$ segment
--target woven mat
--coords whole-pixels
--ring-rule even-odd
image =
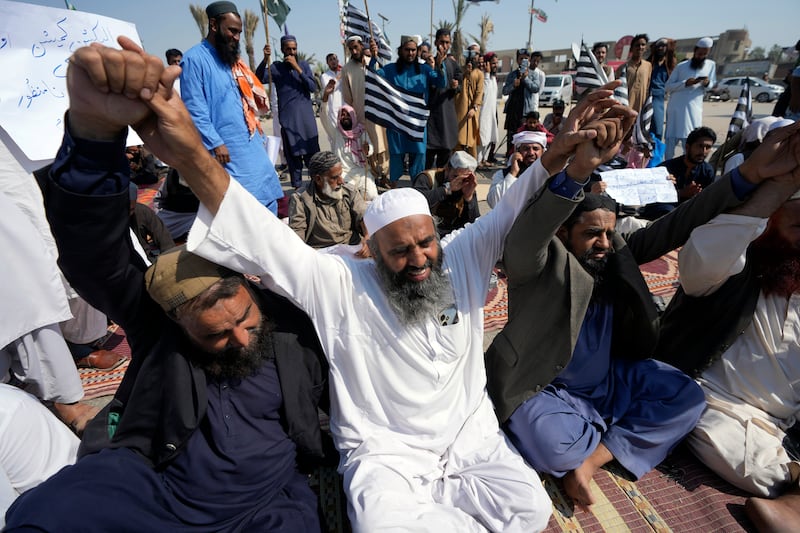
[[[605,469],[594,476],[592,486],[597,502],[589,511],[573,508],[570,499],[564,495],[560,481],[543,475],[543,482],[553,502],[553,514],[546,530],[550,532],[568,531],[573,532],[627,531],[648,532],[698,532],[723,531],[727,532],[754,531],[744,512],[744,504],[747,494],[729,485],[697,461],[682,445],[654,470],[635,483]]]
[[[110,371],[105,371],[94,369],[79,369],[80,376],[84,390],[84,401],[108,395],[114,395],[128,367],[130,359],[130,350],[123,329],[116,325],[111,325],[109,329],[109,335],[102,345],[104,349],[110,350],[126,359],[120,366]]]

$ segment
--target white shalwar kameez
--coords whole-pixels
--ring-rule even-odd
[[[691,60],[685,60],[677,65],[666,82],[665,89],[669,95],[669,99],[666,113],[666,127],[665,131],[666,147],[665,159],[671,159],[674,155],[674,149],[679,141],[684,143],[683,147],[685,151],[685,141],[691,131],[702,126],[703,98],[706,87],[701,83],[696,83],[687,87],[684,83],[690,78],[709,77],[708,87],[713,87],[716,83],[716,65],[714,61],[707,59],[699,69],[694,69],[691,65]]]
[[[478,150],[479,162],[483,162],[487,160],[489,155],[489,150],[492,143],[496,144],[499,140],[499,132],[497,118],[497,103],[498,87],[496,77],[488,73],[484,73],[483,100],[480,110],[479,121],[479,129],[480,145]]]
[[[487,391],[483,355],[483,308],[491,270],[501,253],[506,234],[525,203],[549,176],[539,162],[529,169],[516,194],[506,196],[501,207],[443,239],[443,269],[452,285],[459,321],[442,326],[434,315],[418,324],[404,325],[393,311],[373,261],[321,254],[306,246],[299,237],[260,205],[232,179],[216,217],[202,206],[188,240],[188,249],[208,259],[238,271],[259,274],[265,284],[287,296],[310,315],[330,363],[332,412],[331,430],[341,455],[340,468],[349,502],[349,514],[355,531],[415,531],[448,532],[487,531],[530,532],[546,528],[552,505],[536,473],[526,465],[500,429]]]
[[[776,497],[786,489],[789,483],[796,482],[800,473],[800,464],[790,459],[782,443],[786,430],[794,424],[800,411],[800,294],[795,293],[790,298],[774,295],[765,296],[763,291],[759,296],[751,323],[716,362],[697,379],[706,394],[707,408],[687,442],[701,461],[735,486],[762,496]],[[688,296],[701,296],[713,293],[729,278],[741,272],[745,265],[747,247],[766,229],[767,219],[728,214],[716,216],[706,225],[695,229],[690,239],[680,252],[681,283]]]
[[[512,175],[505,170],[497,170],[493,176],[487,195],[486,201],[490,208],[494,209],[511,186],[517,182],[518,178]]]

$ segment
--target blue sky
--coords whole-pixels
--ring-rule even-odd
[[[678,38],[718,34],[727,29],[747,27],[754,46],[761,46],[768,50],[772,45],[791,46],[800,38],[797,22],[800,18],[800,2],[796,0],[714,0],[672,0],[657,2],[638,0],[536,0],[535,6],[545,11],[549,18],[547,23],[533,22],[533,48],[551,49],[568,47],[571,42],[606,40],[613,41],[623,36],[644,32],[654,39],[664,36]],[[160,55],[168,48],[187,49],[200,41],[201,35],[189,11],[189,2],[178,0],[71,0],[78,9],[135,23],[147,51]],[[297,36],[299,49],[321,61],[329,51],[343,56],[339,39],[338,6],[336,0],[286,0],[291,9],[287,22],[290,32]],[[525,47],[528,37],[530,1],[526,0],[501,0],[474,4],[468,9],[462,26],[465,33],[478,34],[478,24],[483,14],[488,14],[496,26],[489,40],[489,50]],[[379,13],[386,17],[385,30],[394,44],[401,34],[428,34],[431,21],[431,0],[371,0],[369,4],[370,16],[380,24]],[[434,0],[433,19],[434,26],[441,20],[453,20],[452,0]],[[260,0],[236,0],[240,13],[247,9],[260,12]],[[263,24],[256,33],[255,40],[258,61],[265,39]],[[28,0],[32,4],[64,8],[64,0]],[[270,35],[273,39],[281,34],[274,21],[270,21]],[[354,0],[353,4],[363,10],[363,0]],[[204,7],[207,1],[194,1]]]

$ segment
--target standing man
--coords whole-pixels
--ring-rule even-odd
[[[704,93],[707,87],[713,87],[716,82],[716,67],[715,62],[707,58],[714,41],[709,37],[705,37],[698,40],[695,46],[693,57],[678,64],[669,77],[666,84],[666,90],[670,95],[669,104],[667,110],[665,159],[673,159],[676,145],[681,143],[686,151],[686,139],[689,133],[702,125],[703,99]]]
[[[320,75],[321,89],[325,90],[331,80],[335,83],[333,92],[329,94],[328,99],[328,118],[331,120],[336,120],[336,113],[343,103],[341,77],[341,73],[342,67],[339,62],[338,57],[335,53],[329,53],[326,57],[326,63],[329,69]],[[329,134],[329,142],[332,146],[332,139]]]
[[[675,49],[675,41],[667,38],[661,38],[651,45],[648,60],[652,66],[652,72],[650,82],[650,95],[652,99],[653,113],[650,132],[654,134],[659,140],[663,140],[665,113],[666,82],[676,66]]]
[[[233,2],[221,1],[209,4],[205,11],[208,16],[208,35],[202,42],[188,50],[183,59],[180,83],[181,95],[201,135],[205,146],[225,169],[265,206],[277,214],[277,201],[283,194],[276,171],[266,152],[264,135],[259,117],[268,110],[267,94],[257,77],[240,58],[240,38],[242,31],[242,20]]]
[[[308,166],[310,157],[319,150],[317,125],[310,96],[317,91],[317,82],[307,62],[299,60],[297,56],[297,41],[293,35],[283,35],[280,40],[282,53],[285,58],[280,62],[273,63],[269,66],[277,95],[284,154],[286,158],[292,186],[296,189],[302,185],[302,173],[303,163]],[[271,47],[268,43],[265,47],[265,55],[262,65],[268,64],[271,53]]]
[[[608,47],[606,43],[602,42],[596,42],[592,48],[592,52],[603,70],[607,77],[608,81],[613,81],[615,78],[614,71],[607,63],[607,53]]]
[[[442,89],[445,85],[445,76],[443,64],[449,44],[449,37],[446,43],[438,41],[437,52],[433,68],[426,64],[421,64],[416,60],[417,42],[415,37],[403,35],[398,50],[398,60],[377,70],[378,74],[387,80],[391,85],[424,98],[427,103],[431,89]],[[395,129],[388,129],[387,135],[390,157],[390,177],[389,188],[395,188],[404,170],[403,159],[405,154],[409,154],[409,175],[414,177],[424,170],[426,149],[428,136],[428,128],[426,128],[422,141],[414,141]],[[369,68],[376,69],[378,48],[374,40],[370,44],[372,57]]]
[[[479,167],[487,167],[493,155],[496,144],[499,140],[497,113],[497,107],[498,89],[496,76],[497,70],[497,57],[495,53],[489,52],[484,56],[483,87],[483,102],[480,109],[479,129],[480,141],[478,152]]]
[[[540,90],[545,86],[546,79],[546,75],[544,72],[539,66],[543,57],[542,53],[539,51],[534,51],[531,55],[530,61],[531,63],[531,70],[534,76],[534,78]],[[532,94],[532,108],[528,111],[538,111],[539,95],[539,91]],[[527,115],[527,112],[526,112],[523,116]]]
[[[357,35],[351,35],[346,42],[350,57],[341,72],[341,90],[343,101],[354,109],[357,115],[357,123],[362,124],[365,129],[373,148],[372,154],[368,156],[367,161],[373,174],[379,180],[385,180],[389,173],[389,161],[388,148],[385,128],[370,121],[365,118],[364,102],[365,98],[365,76],[364,72],[367,67],[365,53],[370,51],[364,49],[362,38]]]
[[[457,61],[448,54],[451,46],[451,37],[450,30],[446,28],[439,28],[436,33],[434,44],[439,54],[444,54],[445,58],[442,62],[442,68],[446,82],[445,86],[431,89],[429,99],[430,113],[427,126],[427,148],[425,162],[425,169],[438,168],[445,166],[450,154],[459,141],[459,124],[455,101],[457,95],[463,91],[463,72]],[[410,172],[410,177],[415,178],[417,174]]]
[[[640,112],[646,101],[649,89],[652,71],[652,64],[643,58],[648,46],[649,38],[646,34],[637,34],[631,42],[630,57],[627,63],[619,67],[617,74],[618,79],[625,77],[627,86],[629,107],[637,112]]]
[[[527,114],[532,111],[536,111],[538,104],[538,92],[543,85],[539,84],[538,77],[530,67],[530,55],[528,49],[519,49],[516,55],[517,69],[510,72],[507,77],[502,90],[502,94],[508,96],[504,109],[505,119],[505,128],[507,132],[507,155],[511,153],[513,136],[518,130]]]
[[[479,56],[473,54],[467,59],[462,89],[456,96],[455,102],[458,121],[458,136],[456,149],[467,151],[473,158],[477,156],[477,146],[480,140],[479,133],[479,115],[483,100],[484,73],[480,66]]]

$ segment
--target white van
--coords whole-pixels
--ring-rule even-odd
[[[539,106],[551,106],[553,101],[559,99],[563,100],[567,105],[572,99],[573,85],[572,76],[564,74],[559,74],[555,75],[547,75],[544,88],[540,88],[539,95]]]

